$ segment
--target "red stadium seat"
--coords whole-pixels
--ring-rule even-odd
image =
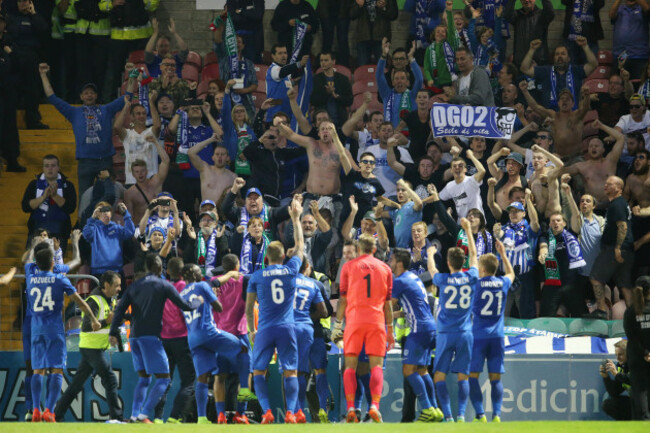
[[[199,70],[202,66],[202,61],[201,57],[197,52],[193,51],[189,51],[185,64],[192,64],[198,68]]]
[[[258,80],[258,86],[256,90],[257,92],[266,93],[266,80]]]
[[[204,81],[210,81],[208,80],[216,79],[220,77],[219,72],[219,65],[215,63],[214,64],[210,64],[205,66],[202,70],[201,75],[201,80]]]
[[[607,93],[609,88],[609,83],[607,79],[594,79],[585,81],[583,85],[588,87],[591,93]]]
[[[263,81],[265,81],[268,68],[268,66],[263,64],[256,64],[255,67],[256,74],[258,82]]]
[[[596,79],[609,79],[612,73],[612,68],[608,66],[604,66],[600,65],[587,77],[587,80]]]
[[[353,95],[363,94],[364,92],[368,91],[372,93],[378,93],[378,89],[374,80],[372,81],[355,81],[352,86]]]
[[[128,57],[128,62],[134,63],[145,63],[145,54],[144,50],[137,50],[131,52]]]
[[[194,65],[190,63],[187,63],[183,65],[182,71],[181,78],[187,81],[198,82],[199,80],[199,69]]]
[[[271,52],[269,51],[263,51],[262,54],[262,64],[266,65],[270,65],[273,61]]]
[[[597,55],[597,60],[599,65],[609,66],[613,65],[613,61],[614,61],[612,52],[610,51],[604,50],[600,50]]]
[[[591,124],[585,124],[583,129],[583,133],[582,135],[583,139],[596,136],[596,138],[599,134],[600,130],[592,127]]]
[[[592,110],[588,111],[583,120],[584,124],[589,124],[593,122],[594,120],[598,119],[598,112],[595,110]]]
[[[357,68],[354,72],[354,82],[359,81],[375,81],[376,65],[362,65]]]
[[[209,80],[202,80],[199,84],[197,88],[197,97],[201,98],[208,94],[208,90],[209,84]]]
[[[213,51],[208,51],[203,58],[203,65],[206,66],[210,64],[218,64],[219,60],[215,52]]]
[[[373,97],[368,107],[367,111],[371,112],[374,111],[383,111],[383,105],[376,98],[377,94],[373,92]],[[353,111],[357,109],[362,105],[364,96],[363,94],[359,94],[354,96],[353,103],[351,107]]]
[[[258,110],[260,108],[262,103],[267,99],[266,97],[266,93],[264,92],[260,92],[257,91],[253,92],[252,97],[255,106]]]

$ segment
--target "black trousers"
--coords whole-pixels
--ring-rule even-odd
[[[609,416],[615,420],[619,421],[630,420],[631,418],[631,404],[630,397],[622,395],[617,396],[611,396],[602,402],[602,407],[603,411]]]
[[[122,408],[118,398],[117,387],[117,379],[108,362],[106,352],[99,349],[90,349],[80,348],[81,359],[76,374],[66,390],[57,402],[54,411],[57,421],[62,420],[74,399],[83,388],[86,381],[94,371],[101,379],[106,392],[106,398],[108,403],[110,419],[122,419]]]
[[[555,317],[557,310],[560,305],[564,305],[567,309],[570,317],[581,317],[588,312],[585,302],[584,293],[579,286],[573,283],[569,283],[561,286],[551,286],[545,285],[542,291],[540,309],[540,316],[545,317]]]
[[[20,145],[16,114],[17,106],[17,95],[15,89],[11,86],[3,85],[0,91],[0,99],[3,103],[0,103],[0,148],[1,156],[9,162],[15,162],[20,154]]]
[[[76,43],[77,45],[76,56],[76,74],[75,72],[76,84],[74,90],[77,98],[82,86],[88,83],[95,83],[100,91],[102,90],[102,84],[106,78],[110,36],[97,36],[89,34],[77,35]],[[87,53],[93,53],[89,58]]]
[[[147,42],[148,38],[143,39],[125,40],[110,39],[109,50],[108,63],[103,91],[102,102],[110,102],[118,96],[117,91],[122,83],[122,78],[127,59],[129,55],[132,51],[144,50]]]
[[[39,57],[39,53],[34,49],[25,47],[20,49],[15,56],[16,66],[16,71],[19,75],[19,83],[17,87],[17,94],[25,110],[25,121],[28,128],[33,126],[40,121],[41,117],[39,111],[39,100],[42,89],[42,85],[38,71]]]
[[[194,385],[196,378],[194,366],[188,343],[187,337],[171,339],[161,339],[163,343],[163,347],[167,355],[169,363],[170,374],[173,378],[174,370],[178,367],[181,382],[180,389],[174,399],[173,405],[169,416],[178,420],[185,415],[187,407],[194,401]],[[170,388],[168,387],[155,409],[155,418],[162,419],[168,393]]]

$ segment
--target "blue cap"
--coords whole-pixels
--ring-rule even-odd
[[[246,193],[246,197],[248,197],[250,194],[255,193],[259,195],[259,196],[263,196],[262,195],[261,191],[257,188],[253,187],[255,188],[252,188],[248,189]]]
[[[200,207],[203,207],[205,205],[211,205],[215,207],[216,207],[216,205],[214,201],[208,199],[201,202]]]
[[[525,209],[522,203],[517,201],[516,202],[512,202],[506,209],[508,211],[509,211],[513,208],[515,208],[520,211],[525,211]]]
[[[156,195],[157,198],[164,196],[168,197],[173,198],[172,194],[168,192],[164,191]]]

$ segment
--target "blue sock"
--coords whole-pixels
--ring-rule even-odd
[[[57,400],[61,393],[63,378],[62,374],[49,374],[48,387],[46,399],[46,409],[50,409],[50,411],[54,411],[54,408]]]
[[[237,411],[238,413],[243,415],[246,412],[247,408],[247,402],[243,401],[244,402],[238,402],[237,405]]]
[[[466,409],[469,392],[469,384],[467,380],[459,380],[458,383],[458,412],[459,416],[463,416],[464,417]]]
[[[469,385],[470,391],[469,395],[477,417],[481,417],[485,414],[483,406],[483,400],[479,382],[478,378],[469,377]]]
[[[222,414],[222,413],[225,414],[225,401],[221,401],[219,402],[215,401],[215,405],[217,413],[217,415]]]
[[[131,417],[138,417],[141,412],[143,403],[145,399],[146,392],[151,382],[151,376],[147,377],[139,377],[135,387],[134,392],[132,406],[132,410]]]
[[[447,387],[446,381],[444,380],[435,383],[435,387],[437,392],[438,400],[439,405],[446,419],[451,418],[452,416],[451,411],[450,400]]]
[[[316,390],[318,395],[319,401],[319,406],[322,410],[327,408],[327,401],[329,394],[329,389],[327,381],[327,374],[316,374]]]
[[[305,408],[304,407],[304,403],[306,398],[306,389],[307,385],[306,376],[303,374],[299,374],[298,379],[299,388],[297,405],[296,410]]]
[[[491,385],[491,396],[493,407],[493,416],[501,416],[501,409],[503,398],[503,385],[501,379],[498,380],[490,381]]]
[[[285,397],[287,410],[295,413],[297,408],[297,404],[299,388],[298,378],[294,376],[284,377]]]
[[[360,409],[362,403],[364,391],[364,386],[359,377],[357,375],[357,389],[356,389],[354,405],[356,409]]]
[[[367,403],[367,410],[369,410],[371,405],[372,399],[370,388],[370,377],[371,377],[370,373],[360,376],[360,379],[364,386],[364,392]]]
[[[42,387],[43,376],[39,374],[33,374],[31,382],[31,388],[33,403],[33,409],[40,409],[40,403]]]
[[[422,408],[427,409],[431,407],[431,404],[428,398],[425,385],[419,373],[415,372],[407,377],[407,379],[419,401]]]
[[[197,405],[197,413],[198,417],[206,417],[207,412],[208,392],[208,383],[202,383],[197,381],[195,389],[195,397]]]
[[[250,363],[250,357],[248,351],[244,351],[246,352],[242,352],[237,356],[238,372],[240,383],[240,388],[249,388]]]
[[[150,415],[153,417],[156,405],[160,402],[160,400],[167,388],[171,382],[171,378],[157,378],[152,388],[148,394],[141,413],[145,415]]]
[[[264,375],[254,375],[253,381],[255,388],[255,393],[257,397],[263,413],[270,409],[270,405],[268,395],[268,389],[266,381]]]
[[[26,375],[24,381],[25,406],[28,411],[32,411],[33,406],[31,383],[33,375]]]
[[[438,408],[438,406],[435,394],[435,389],[431,375],[427,373],[426,375],[421,376],[425,385],[426,391],[427,391],[427,395],[431,404],[434,408]]]

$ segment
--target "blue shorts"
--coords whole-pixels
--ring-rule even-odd
[[[322,337],[315,337],[310,350],[309,357],[312,370],[313,369],[327,369],[327,350],[325,342]]]
[[[191,351],[194,365],[197,376],[207,373],[218,374],[223,373],[227,373],[228,366],[226,361],[236,362],[237,355],[242,351],[240,342],[238,338],[227,332],[223,331],[219,331],[219,333],[214,334],[197,346],[191,347]],[[221,367],[219,370],[218,357],[223,359]]]
[[[505,373],[504,362],[504,337],[494,337],[492,338],[483,338],[474,340],[470,371],[473,372],[482,372],[485,360],[487,359],[488,371],[490,373],[498,373],[503,374]]]
[[[295,326],[296,336],[298,348],[298,371],[306,373],[310,371],[309,367],[310,359],[310,352],[314,339],[313,334],[314,332],[313,325],[304,323],[296,323]]]
[[[234,374],[238,373],[238,365],[237,367],[238,357],[233,358],[229,358],[225,355],[218,353],[217,356],[217,370],[215,374]],[[247,348],[249,358],[252,358],[252,352],[250,346],[249,340],[247,334],[242,334],[244,335],[234,336],[240,341],[240,350],[242,345]]]
[[[132,337],[129,339],[131,347],[133,365],[136,372],[144,371],[148,374],[169,374],[169,366],[168,359],[160,338],[153,336],[144,336],[142,337]]]
[[[273,356],[275,348],[277,349],[279,362],[285,370],[297,370],[298,362],[298,352],[295,329],[295,325],[293,324],[278,325],[268,328],[261,329],[257,333],[253,348],[253,370],[257,370],[261,371],[266,370]]]
[[[470,371],[470,365],[473,342],[473,334],[470,332],[463,332],[459,333],[437,333],[436,355],[434,365],[434,371],[448,374],[450,370],[454,373],[460,373],[468,375]]]
[[[420,366],[426,366],[430,364],[431,358],[431,353],[435,345],[435,331],[423,331],[425,332],[411,333],[406,337],[402,362],[404,364]]]
[[[49,334],[47,335],[38,335],[32,336],[31,343],[31,358],[33,370],[49,368],[58,368],[62,369],[66,367],[66,361],[67,355],[65,334]]]
[[[23,323],[22,333],[23,351],[24,359],[26,362],[32,360],[31,353],[31,316],[25,316]]]

